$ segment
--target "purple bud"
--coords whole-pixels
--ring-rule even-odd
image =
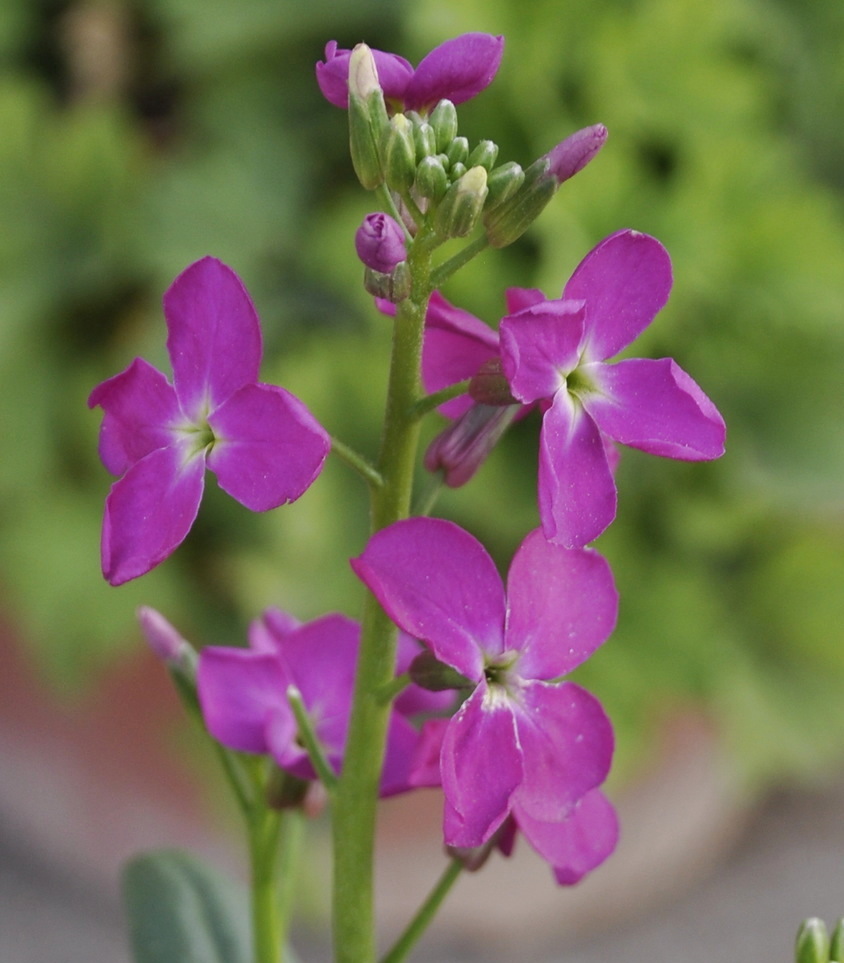
[[[368,214],[355,234],[355,247],[360,260],[368,267],[383,274],[389,274],[398,264],[406,259],[406,251],[404,233],[399,224],[390,216],[382,212]]]
[[[425,469],[432,472],[443,471],[445,485],[458,488],[469,481],[523,406],[518,404],[507,406],[493,406],[481,404],[475,404],[431,441],[424,458]]]
[[[158,658],[167,664],[172,665],[180,662],[184,647],[188,644],[173,626],[156,610],[146,606],[140,606],[137,610],[136,615],[142,631],[150,647]]]
[[[606,127],[601,123],[574,132],[545,155],[550,164],[548,172],[560,183],[570,178],[588,164],[605,143],[608,135]]]

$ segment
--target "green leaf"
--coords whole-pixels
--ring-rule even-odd
[[[188,854],[173,850],[161,850],[136,857],[125,866],[123,877],[123,895],[130,926],[130,943],[135,963],[250,963],[251,955],[246,894],[242,888]]]

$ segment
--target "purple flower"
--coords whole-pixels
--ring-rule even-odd
[[[596,698],[572,682],[552,682],[584,661],[612,633],[617,613],[617,595],[609,567],[602,557],[589,549],[568,550],[547,542],[538,530],[527,536],[513,559],[505,591],[493,561],[480,543],[453,523],[428,517],[397,522],[375,534],[352,566],[396,624],[406,632],[426,643],[437,657],[473,683],[475,689],[446,726],[440,756],[440,773],[445,796],[444,836],[447,844],[463,848],[483,845],[512,812],[541,823],[565,820],[579,801],[604,781],[610,766],[613,746],[612,728]]]
[[[327,434],[301,402],[283,388],[257,383],[262,350],[259,320],[241,280],[228,266],[208,256],[188,267],[173,283],[163,298],[168,332],[167,346],[173,368],[173,381],[142,359],[136,358],[126,370],[95,387],[88,400],[89,407],[101,406],[104,413],[98,449],[106,468],[119,477],[106,500],[101,547],[103,575],[115,586],[144,574],[168,557],[186,536],[199,510],[206,466],[216,474],[220,487],[249,509],[262,512],[300,497],[318,475],[330,447]]]
[[[551,865],[555,878],[560,885],[573,885],[607,859],[615,849],[619,833],[618,818],[613,806],[600,789],[593,789],[580,799],[559,819],[544,820],[535,818],[515,798],[510,813],[500,827],[480,848],[454,848],[454,853],[470,871],[481,867],[492,848],[497,848],[507,857],[512,854],[519,829],[541,857]],[[411,774],[412,785],[419,787],[441,786],[440,761],[443,741],[449,723],[448,719],[432,719],[425,723],[417,749]]]
[[[561,299],[536,302],[503,318],[499,329],[502,366],[514,396],[524,403],[546,403],[540,440],[539,505],[543,530],[547,538],[569,547],[581,546],[599,536],[616,516],[616,490],[605,448],[605,438],[654,454],[685,460],[708,460],[724,454],[725,421],[700,387],[672,360],[626,359],[610,365],[604,362],[626,347],[647,327],[668,299],[673,277],[669,256],[657,239],[631,230],[622,230],[603,240],[584,258],[565,287]]]
[[[406,60],[395,54],[372,50],[381,87],[388,105],[400,110],[428,111],[442,99],[447,99],[456,105],[474,97],[490,84],[499,67],[503,51],[503,37],[482,33],[468,33],[444,42],[426,55],[415,70]],[[345,109],[348,105],[348,83],[350,50],[338,48],[336,41],[330,41],[325,48],[325,61],[316,63],[316,78],[322,93],[330,103]]]
[[[331,767],[340,772],[349,720],[360,633],[358,623],[334,613],[302,625],[279,609],[270,609],[249,628],[250,648],[206,647],[200,652],[197,683],[199,700],[207,729],[220,743],[239,751],[272,755],[280,767],[302,779],[315,779],[315,773],[305,750],[297,740],[297,722],[287,700],[288,689],[293,685],[300,693]],[[410,789],[409,772],[419,733],[403,715],[395,711],[391,717],[386,758],[381,783],[381,795],[390,795]],[[409,698],[407,712],[428,708],[427,695],[435,695],[441,705],[441,695],[419,692],[419,699]]]
[[[367,214],[355,235],[355,246],[358,256],[365,266],[381,273],[388,274],[401,262],[406,259],[406,250],[404,233],[400,225],[390,215],[379,212]]]

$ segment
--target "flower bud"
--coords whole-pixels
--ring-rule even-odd
[[[387,274],[391,272],[399,262],[404,261],[407,256],[404,233],[400,225],[388,214],[381,212],[367,214],[355,235],[355,246],[358,256],[364,265],[376,271]]]
[[[817,918],[807,918],[801,925],[797,934],[795,950],[795,963],[829,963],[829,940],[826,927],[823,921]]]
[[[467,166],[470,167],[479,165],[485,168],[489,172],[492,168],[498,155],[498,146],[493,142],[489,140],[481,140],[475,148],[471,152],[466,162]]]
[[[449,171],[450,182],[453,183],[460,178],[466,173],[467,169],[466,165],[462,161],[458,161],[450,166]]]
[[[368,293],[395,304],[408,297],[410,293],[412,280],[409,267],[406,261],[402,261],[389,273],[378,272],[368,267],[364,274],[364,286]]]
[[[430,472],[443,471],[445,485],[458,488],[470,480],[520,410],[521,405],[497,406],[475,404],[434,439],[428,447],[424,459],[425,468]]]
[[[450,100],[441,99],[429,116],[429,122],[434,130],[436,137],[436,147],[438,151],[444,152],[457,135],[458,125],[457,112],[455,106]]]
[[[518,163],[508,162],[495,168],[490,172],[487,182],[489,192],[486,205],[488,211],[507,200],[519,189],[525,178],[524,170]]]
[[[445,150],[450,166],[456,163],[465,163],[467,161],[469,153],[468,140],[464,137],[455,137]]]
[[[156,610],[147,606],[140,606],[135,613],[144,636],[154,654],[169,667],[179,666],[183,659],[185,648],[193,651],[190,645],[167,619]]]
[[[416,193],[420,196],[431,200],[438,201],[443,197],[449,185],[448,177],[439,155],[425,157],[417,166],[414,188]]]
[[[437,208],[434,224],[437,233],[442,237],[446,238],[466,236],[471,232],[478,220],[487,196],[487,171],[482,167],[478,166],[470,169],[451,185]]]
[[[415,177],[416,161],[416,149],[413,133],[413,126],[404,114],[398,113],[391,118],[385,130],[382,141],[383,149],[383,163],[385,179],[390,188],[402,193],[410,188]]]
[[[414,140],[416,147],[416,157],[417,161],[421,161],[427,157],[436,154],[436,143],[434,130],[428,122],[423,122],[417,126],[414,126]]]
[[[378,151],[378,142],[383,128],[388,122],[382,91],[378,79],[374,59],[370,50],[365,44],[359,44],[352,50],[349,61],[348,101],[351,160],[357,177],[364,188],[371,191],[383,183],[384,177]]]
[[[606,141],[607,131],[603,125],[599,124],[576,132],[531,165],[525,173],[525,178],[519,189],[506,200],[487,212],[484,223],[491,246],[499,248],[506,246],[516,240],[538,216],[562,183],[583,168],[597,153]]]

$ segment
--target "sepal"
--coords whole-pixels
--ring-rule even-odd
[[[470,233],[477,223],[485,202],[488,190],[486,185],[487,173],[483,167],[477,166],[470,169],[451,185],[439,205],[435,215],[434,225],[437,232],[442,238],[464,237]]]

